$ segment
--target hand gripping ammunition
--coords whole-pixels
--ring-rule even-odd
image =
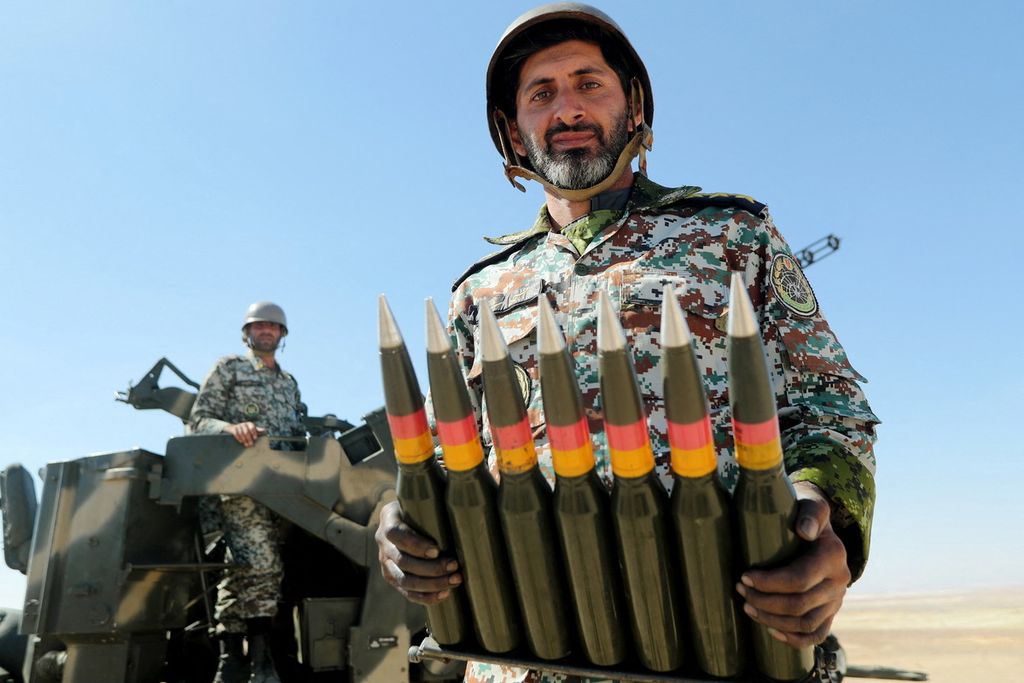
[[[498,490],[498,508],[529,647],[538,658],[552,660],[569,655],[571,638],[563,570],[560,560],[553,513],[551,489],[539,468],[532,434],[519,384],[500,329],[491,310],[484,301],[480,306],[480,324],[482,341],[483,383],[489,423],[501,475]]]
[[[454,555],[454,548],[444,501],[445,477],[434,456],[433,441],[427,423],[422,396],[406,346],[385,298],[382,294],[379,299],[379,346],[387,415],[399,467],[396,488],[404,519],[411,528],[432,540],[443,555]],[[439,644],[452,645],[462,642],[469,630],[464,594],[460,587],[452,587],[449,598],[436,605],[426,607],[430,633]]]
[[[682,562],[682,577],[697,664],[705,673],[722,678],[736,678],[743,672],[746,658],[745,622],[741,621],[737,594],[734,587],[738,577],[733,548],[733,520],[730,497],[718,476],[716,454],[700,371],[682,310],[670,284],[664,290],[661,327],[661,339],[665,400],[674,484],[670,502],[675,533]]]
[[[448,474],[446,502],[477,639],[482,647],[492,653],[503,653],[515,649],[519,643],[519,619],[497,507],[496,483],[486,469],[475,416],[466,385],[443,325],[431,300],[427,299],[427,335],[429,380],[438,433]]]
[[[538,339],[540,379],[547,431],[556,478],[554,493],[554,510],[559,539],[569,581],[572,604],[583,653],[591,663],[602,666],[612,666],[622,661],[627,654],[628,642],[623,623],[626,614],[622,602],[622,591],[612,531],[609,491],[597,474],[590,434],[572,361],[546,298],[539,297]]]
[[[604,402],[605,427],[613,472],[612,505],[613,525],[618,543],[626,597],[635,646],[640,662],[650,670],[661,672],[677,669],[683,662],[683,637],[680,625],[676,584],[678,575],[671,538],[667,495],[655,472],[646,418],[625,336],[615,311],[603,290],[600,295],[598,323],[598,349],[601,396]]]
[[[797,512],[797,501],[793,487],[785,473],[775,401],[754,311],[740,273],[733,273],[730,288],[727,349],[729,372],[729,388],[736,456],[741,469],[734,495],[743,568],[773,568],[785,563],[798,553],[801,542],[794,529]],[[781,682],[801,679],[813,667],[813,647],[797,649],[774,639],[764,625],[754,622],[752,631],[757,670],[770,678]]]

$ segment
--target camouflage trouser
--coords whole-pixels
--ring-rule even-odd
[[[227,550],[227,561],[235,566],[228,570],[219,584],[214,616],[217,623],[216,632],[241,633],[246,632],[246,620],[258,617],[271,617],[276,614],[283,575],[281,522],[269,509],[245,496],[206,497],[200,506],[201,523],[205,531],[217,525],[222,529]]]

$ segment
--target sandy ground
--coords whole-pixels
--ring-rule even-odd
[[[881,665],[925,672],[933,683],[1013,682],[1024,681],[1024,586],[1008,589],[914,595],[848,597],[833,626],[847,654],[848,663],[858,665]]]

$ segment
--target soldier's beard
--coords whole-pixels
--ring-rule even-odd
[[[249,345],[252,350],[258,353],[271,353],[277,350],[279,346],[280,339],[272,340],[274,341],[262,340],[255,336],[250,335],[249,340]]]
[[[561,122],[545,131],[543,145],[532,135],[523,136],[523,141],[530,162],[539,175],[558,188],[571,190],[584,189],[600,183],[612,172],[620,155],[628,143],[628,118],[623,115],[607,137],[603,128],[594,122],[569,126]],[[595,134],[598,145],[593,151],[587,148],[573,148],[558,152],[551,150],[551,137],[562,132],[578,132],[589,131]]]

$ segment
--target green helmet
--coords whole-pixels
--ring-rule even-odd
[[[523,14],[511,23],[502,36],[493,52],[487,68],[486,89],[488,125],[495,146],[504,159],[505,175],[516,188],[526,191],[514,178],[519,177],[538,181],[550,190],[570,200],[588,199],[612,185],[632,159],[640,155],[640,172],[646,172],[645,151],[651,148],[653,137],[650,127],[654,116],[653,98],[649,76],[644,64],[620,27],[605,13],[589,5],[570,2],[560,2],[540,6]],[[507,62],[532,48],[529,37],[541,28],[557,30],[562,26],[579,29],[580,39],[598,44],[607,58],[612,54],[621,78],[624,74],[624,88],[631,111],[641,111],[641,120],[632,138],[623,151],[615,168],[605,181],[589,188],[570,190],[555,187],[538,175],[528,159],[520,157],[512,147],[509,123],[515,116],[515,92],[520,62],[510,69]],[[574,39],[574,31],[564,39]]]
[[[248,325],[255,322],[270,322],[278,324],[282,327],[283,336],[288,334],[287,320],[284,312],[282,308],[276,304],[266,301],[261,301],[251,304],[247,309],[242,326],[243,334]]]

